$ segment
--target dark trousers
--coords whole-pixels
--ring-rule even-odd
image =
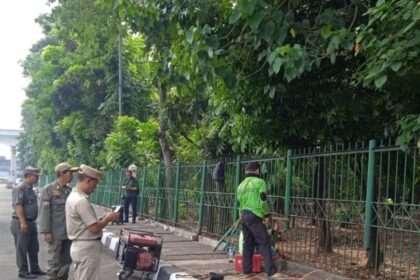
[[[14,242],[16,251],[16,262],[20,272],[29,272],[28,258],[31,271],[39,271],[40,269],[38,262],[38,255],[39,247],[38,238],[37,225],[35,221],[27,221],[28,227],[27,233],[23,234],[20,230],[20,220],[12,218],[11,225],[11,231],[14,238]]]
[[[136,221],[137,213],[137,196],[135,197],[129,197],[125,196],[124,199],[124,221],[127,222],[128,222],[129,216],[129,207],[131,204],[132,212],[132,221],[134,222]]]
[[[252,271],[253,261],[253,257],[255,249],[255,245],[258,245],[264,260],[264,269],[268,276],[270,276],[276,273],[276,268],[272,260],[271,253],[271,244],[269,236],[267,232],[267,228],[263,223],[261,218],[249,211],[243,211],[241,218],[241,223],[244,240],[242,261],[244,274],[250,274]]]

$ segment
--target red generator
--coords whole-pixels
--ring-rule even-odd
[[[163,239],[153,233],[135,230],[121,229],[120,236],[116,254],[116,258],[119,263],[122,264],[122,271],[118,274],[120,280],[127,280],[137,269],[141,274],[141,279],[152,279],[154,274],[158,269],[162,249]]]

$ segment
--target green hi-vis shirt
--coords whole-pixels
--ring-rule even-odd
[[[137,179],[135,177],[131,177],[129,178],[124,178],[123,183],[122,185],[128,187],[133,188],[137,188],[137,190],[125,190],[125,195],[128,197],[136,197],[138,194],[139,187],[139,183]]]
[[[237,192],[237,196],[239,203],[239,208],[240,212],[247,210],[253,213],[258,217],[263,218],[269,212],[269,208],[267,200],[261,200],[261,193],[267,194],[267,188],[266,184],[264,180],[257,177],[247,177],[238,187]]]
[[[39,225],[41,233],[51,233],[55,241],[56,240],[64,240],[68,239],[67,234],[66,227],[66,223],[65,204],[68,197],[71,192],[72,188],[68,186],[58,187],[57,182],[55,182],[46,186],[42,189],[40,198]]]

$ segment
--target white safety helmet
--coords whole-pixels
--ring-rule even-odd
[[[128,168],[128,170],[132,172],[133,177],[136,177],[137,167],[135,164],[131,164]]]

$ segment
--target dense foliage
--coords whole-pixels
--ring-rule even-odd
[[[50,0],[55,4],[51,14],[40,16],[38,20],[44,30],[45,38],[36,43],[23,64],[25,72],[31,79],[22,113],[24,132],[20,137],[19,149],[22,162],[37,165],[48,171],[58,161],[82,162],[105,167],[123,167],[131,163],[146,164],[162,158],[168,166],[175,160],[194,160],[239,154],[282,154],[286,148],[400,136],[402,143],[412,140],[420,131],[418,80],[420,35],[418,1],[383,1],[351,0],[345,1],[263,0],[154,0],[144,1],[122,0]],[[123,38],[123,118],[118,118],[118,35]]]

